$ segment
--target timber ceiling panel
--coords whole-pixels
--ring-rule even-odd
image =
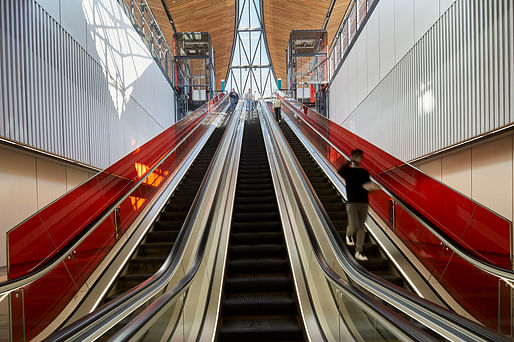
[[[277,78],[281,78],[284,88],[286,85],[286,51],[291,30],[307,30],[322,29],[324,20],[332,0],[263,0],[265,26],[268,44],[272,61]]]
[[[225,78],[231,54],[233,40],[235,20],[235,0],[165,0],[167,6],[170,12],[178,32],[188,32],[193,31],[210,33],[215,52],[216,83],[216,88],[220,89],[220,81]],[[171,42],[171,37],[173,33],[172,29],[160,0],[147,0],[167,40]]]

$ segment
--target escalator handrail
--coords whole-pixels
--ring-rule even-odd
[[[391,324],[411,338],[417,341],[435,341],[433,337],[409,322],[403,317],[379,301],[365,294],[359,289],[345,280],[338,274],[334,270],[330,265],[325,256],[318,241],[315,236],[313,228],[307,214],[300,195],[298,192],[297,187],[292,177],[281,149],[277,147],[278,151],[277,156],[284,166],[288,181],[292,189],[297,206],[298,205],[303,222],[306,227],[306,231],[318,264],[325,275],[329,282],[333,284],[341,291],[348,294],[381,316]],[[270,126],[270,133],[278,146],[278,140],[276,134]],[[305,174],[302,168],[297,168],[297,172],[301,174],[304,179],[307,179]],[[292,151],[288,151],[298,165],[299,165],[295,155]],[[268,115],[264,114],[269,126],[269,121],[273,121]],[[267,107],[264,103],[260,102],[263,108]],[[307,182],[304,182],[305,185],[311,185]]]
[[[401,306],[405,306],[409,311],[414,309],[419,313],[426,316],[427,321],[433,320],[434,316],[448,328],[455,329],[452,325],[456,325],[474,333],[475,335],[488,340],[505,341],[509,341],[507,338],[492,331],[479,324],[451,312],[428,301],[418,297],[393,284],[389,284],[382,279],[368,271],[364,267],[354,260],[346,245],[338,234],[336,229],[318,197],[293,151],[289,150],[296,163],[297,172],[301,174],[304,181],[304,185],[308,188],[311,198],[316,204],[315,208],[318,213],[323,219],[323,228],[326,232],[336,254],[337,258],[344,269],[345,273],[371,293],[375,295],[379,294],[388,302],[394,301]],[[318,242],[312,226],[310,225],[308,217],[304,217],[304,221],[306,225],[309,237],[314,249],[314,253],[318,263],[329,278],[339,286],[343,286],[341,277],[330,267]],[[303,218],[305,212],[302,202],[298,200],[301,212]],[[296,195],[296,189],[297,185],[292,182],[291,183]],[[420,308],[423,310],[416,309],[416,307]],[[447,319],[450,324],[445,322]],[[269,116],[271,114],[268,108]]]
[[[208,185],[211,179],[210,177],[204,177],[189,211],[180,230],[176,240],[168,256],[162,266],[149,278],[136,287],[129,290],[94,311],[71,324],[49,336],[47,341],[64,341],[81,334],[81,339],[84,339],[84,333],[88,337],[92,336],[100,331],[104,331],[112,326],[127,315],[127,312],[137,306],[141,300],[152,297],[165,286],[169,283],[176,270],[180,265],[181,256],[185,250],[191,234],[196,228],[196,223],[202,213],[199,212],[199,204],[206,195]],[[218,154],[222,145],[222,139],[207,170],[205,175],[211,175],[216,163],[215,160],[222,157]],[[184,276],[175,287],[183,282]],[[202,248],[201,243],[198,249]],[[230,131],[227,129],[226,134]]]
[[[469,253],[460,245],[444,233],[428,219],[405,201],[399,196],[382,185],[374,178],[370,176],[373,181],[380,186],[380,189],[393,199],[412,216],[415,220],[421,224],[433,234],[437,238],[463,259],[477,268],[485,272],[501,279],[507,282],[514,282],[514,271],[502,268],[479,259],[475,256]],[[307,125],[321,138],[345,158],[350,161],[350,158],[345,154],[335,145],[329,140],[321,134],[304,119],[302,115],[297,116]],[[285,97],[282,97],[287,106],[294,111],[299,112],[295,107],[291,105]]]
[[[208,218],[205,224],[200,241],[195,254],[193,261],[183,277],[169,290],[154,301],[146,308],[127,324],[123,327],[113,336],[108,341],[127,341],[132,337],[140,330],[144,328],[149,321],[156,315],[170,302],[185,291],[187,291],[197,272],[204,257],[210,231],[211,223],[216,213],[214,209],[217,207],[213,204],[208,212]],[[221,192],[223,182],[219,181],[217,185],[215,193],[213,197],[213,203],[217,202]],[[230,158],[226,158],[223,162],[222,173],[229,165]],[[232,141],[237,134],[237,128],[232,133]],[[240,115],[237,115],[238,120],[241,120]],[[236,123],[235,128],[239,127]]]
[[[161,158],[158,163],[148,170],[145,176],[141,178],[123,195],[119,199],[104,210],[84,229],[55,254],[41,267],[31,271],[15,279],[5,281],[0,283],[0,295],[7,294],[29,284],[45,275],[59,265],[73,251],[78,248],[81,243],[106,219],[111,215],[112,211],[122,203],[179,147],[181,146],[190,135],[194,133],[209,116],[205,116],[178,144]],[[222,97],[219,101],[206,109],[207,112],[214,110],[227,99]]]

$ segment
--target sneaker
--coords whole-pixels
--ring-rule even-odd
[[[355,244],[354,239],[353,241],[353,237],[346,235],[346,242],[347,246],[354,246]]]
[[[355,254],[355,258],[359,261],[367,261],[368,259],[364,254],[357,252]]]

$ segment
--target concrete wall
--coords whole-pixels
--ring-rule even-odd
[[[63,162],[37,154],[0,144],[0,254],[0,267],[6,266],[6,232],[38,210],[50,203],[65,193],[94,175],[95,171],[87,168],[75,166],[70,163]]]

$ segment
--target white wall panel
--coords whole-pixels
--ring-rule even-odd
[[[69,191],[73,189],[84,182],[90,177],[88,172],[86,170],[79,168],[71,166],[66,166],[66,191]]]
[[[395,63],[398,63],[414,44],[414,4],[414,0],[394,0],[394,10],[395,44]]]
[[[514,63],[514,4],[510,1],[476,0],[470,1],[458,0],[437,21],[391,70],[387,70],[387,62],[391,57],[391,49],[386,42],[393,39],[388,27],[392,21],[397,29],[408,30],[411,24],[395,22],[402,20],[410,21],[407,14],[408,10],[392,14],[392,19],[384,16],[390,7],[391,1],[382,0],[371,18],[379,15],[380,47],[377,55],[376,51],[367,51],[367,67],[374,60],[380,59],[380,75],[386,74],[360,104],[351,98],[360,86],[354,80],[369,73],[369,68],[363,68],[352,56],[358,43],[352,50],[330,85],[330,118],[388,151],[403,160],[414,159],[513,123],[514,93],[514,74],[512,70]],[[416,0],[413,6],[419,5],[429,0]],[[417,28],[429,26],[430,19]],[[343,93],[350,94],[350,99],[346,101]],[[416,30],[413,25],[410,30],[413,36]],[[433,19],[433,12],[428,16]]]
[[[6,266],[6,244],[5,237],[7,232],[35,212],[56,199],[66,192],[88,179],[93,173],[88,169],[55,160],[0,144],[0,263],[0,267]]]
[[[52,0],[38,0],[39,5],[52,16],[55,20],[60,21],[61,17],[60,12],[60,1]]]
[[[61,24],[63,29],[69,33],[74,39],[76,41],[85,49],[87,48],[87,26],[82,7],[83,0],[67,0],[63,1],[59,0],[54,2],[60,2],[60,14],[61,14],[59,23]],[[100,3],[98,3],[97,6],[102,7]]]
[[[366,45],[367,77],[368,89],[367,93],[371,92],[374,87],[378,84],[380,77],[380,52],[379,48],[380,42],[380,36],[379,15],[372,15],[367,22],[365,26],[366,34]]]
[[[442,165],[442,176],[441,181],[446,184],[469,197],[472,197],[472,162],[471,149],[465,149],[465,150],[452,153],[438,159]],[[431,174],[431,171],[426,173]]]
[[[37,172],[37,208],[38,210],[44,207],[66,192],[66,166],[46,159],[36,158]]]
[[[495,208],[496,211],[507,218],[512,218],[512,196],[513,182],[512,157],[513,153],[512,148],[512,136],[507,137],[474,147],[472,151],[472,197],[479,202],[491,208]]]
[[[420,0],[414,2],[414,24],[415,26],[414,41],[418,41],[428,30],[437,20],[440,16],[439,5],[438,1],[418,1]]]
[[[0,43],[3,51],[0,57],[0,77],[1,105],[0,135],[4,138],[103,169],[130,151],[130,141],[124,141],[125,134],[116,132],[124,127],[134,130],[150,121],[150,126],[139,133],[141,141],[147,141],[174,122],[174,92],[131,23],[116,0],[63,0],[51,2],[40,0],[0,1]],[[122,125],[115,126],[116,121],[128,115],[136,119],[128,121],[133,127]],[[126,113],[133,108],[136,112]],[[128,105],[131,101],[138,105]],[[120,146],[110,146],[111,142]]]
[[[454,4],[456,0],[439,0],[439,7],[440,15],[441,15],[449,9],[449,7]],[[434,2],[436,2],[435,0]]]
[[[441,159],[438,159],[422,163],[418,165],[419,169],[439,181],[442,181],[442,170]]]
[[[355,73],[356,81],[356,85],[357,91],[356,98],[357,104],[361,102],[365,97],[368,93],[367,74],[367,43],[366,32],[363,32],[361,35],[362,37],[356,41],[356,45],[354,49],[356,55],[356,59],[357,69]],[[366,31],[366,27],[363,28]]]
[[[394,0],[382,0],[378,2],[377,8],[371,16],[379,15],[380,49],[380,54],[371,57],[380,58],[380,79],[384,78],[393,67],[396,61],[395,52],[395,6]]]
[[[6,265],[6,253],[5,248],[6,244],[5,237],[7,231],[37,210],[36,161],[34,157],[8,149],[0,147],[0,186],[0,225],[0,266]]]

